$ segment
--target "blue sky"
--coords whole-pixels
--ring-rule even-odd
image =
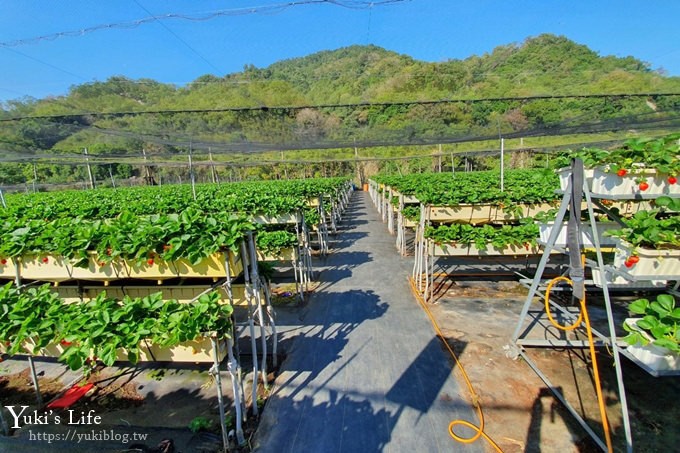
[[[175,13],[192,14],[289,3],[294,0],[108,0],[0,0],[0,102],[26,95],[37,97],[66,94],[70,85],[106,79],[113,75],[152,79],[182,85],[206,73],[221,75],[239,71],[247,64],[264,67],[276,61],[356,44],[373,44],[426,61],[460,59],[489,52],[496,46],[516,42],[544,33],[563,35],[604,55],[633,56],[650,63],[653,69],[663,68],[671,75],[680,75],[680,0],[413,0],[361,9],[350,9],[328,3],[302,4],[279,10],[219,17],[201,22],[173,19],[148,23],[130,29],[111,29],[14,46],[1,45],[9,42],[104,24],[132,21],[155,15]],[[360,0],[337,0],[362,6]]]

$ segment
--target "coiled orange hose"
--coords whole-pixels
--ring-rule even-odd
[[[460,362],[452,348],[450,347],[433,316],[419,292],[415,286],[413,279],[409,276],[409,281],[412,291],[420,305],[423,309],[430,320],[433,327],[437,335],[442,341],[453,358],[462,375],[471,395],[473,405],[477,411],[480,422],[478,427],[467,420],[455,420],[451,421],[448,427],[449,435],[455,440],[462,443],[469,444],[476,441],[480,438],[484,438],[497,452],[502,453],[502,450],[496,442],[484,432],[485,423],[480,399],[473,386],[464,368]],[[471,437],[467,438],[458,435],[454,432],[454,428],[459,425],[473,429],[476,433]]]

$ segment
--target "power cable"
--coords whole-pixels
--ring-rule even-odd
[[[498,139],[496,134],[482,135],[471,132],[453,135],[423,136],[418,137],[412,136],[405,137],[405,133],[398,131],[378,131],[373,137],[354,142],[349,130],[345,139],[325,140],[290,141],[275,143],[244,141],[227,142],[202,140],[192,136],[176,134],[172,131],[155,131],[151,134],[114,129],[108,129],[95,125],[63,124],[72,131],[81,131],[88,130],[117,137],[179,148],[185,148],[191,145],[195,151],[210,148],[214,154],[241,154],[245,155],[273,151],[314,150],[328,150],[346,148],[357,146],[364,148],[384,146],[423,145],[475,142]],[[680,126],[680,115],[675,111],[646,113],[587,122],[574,123],[580,116],[569,118],[548,127],[539,127],[504,133],[503,136],[510,139],[523,137],[554,136],[573,134],[587,134],[625,129],[648,130],[661,130]],[[158,156],[175,156],[179,154],[165,152],[154,154]],[[118,157],[125,157],[129,154],[108,154],[99,156]],[[24,146],[20,142],[8,140],[4,142]],[[73,155],[80,157],[82,153],[78,152]],[[26,149],[30,154],[35,151]]]
[[[173,109],[139,110],[104,112],[79,112],[64,114],[42,115],[26,115],[0,118],[0,122],[17,121],[27,119],[65,119],[88,116],[93,118],[144,115],[154,115],[163,114],[167,115],[189,113],[194,114],[198,113],[251,112],[290,112],[308,109],[335,109],[350,108],[348,109],[379,107],[383,108],[394,107],[403,107],[419,105],[423,106],[445,104],[493,102],[529,102],[539,100],[586,99],[623,98],[651,98],[680,96],[680,92],[670,92],[666,93],[654,92],[647,93],[627,93],[544,95],[486,98],[458,98],[431,100],[422,100],[387,102],[367,102],[336,104],[317,104],[278,106],[268,106],[230,107],[195,109]]]
[[[29,38],[0,42],[0,46],[9,47],[16,47],[28,44],[38,43],[42,41],[51,41],[61,38],[79,36],[102,30],[119,29],[132,29],[151,22],[173,19],[201,22],[224,16],[237,16],[260,13],[269,13],[303,5],[328,4],[343,7],[349,9],[366,9],[376,6],[380,6],[403,2],[412,0],[387,0],[367,1],[345,0],[302,0],[276,4],[234,9],[219,10],[195,14],[185,14],[173,13],[158,15],[135,20],[98,25],[77,30],[65,31]]]
[[[178,35],[164,23],[160,20],[154,15],[137,0],[132,1],[139,6],[143,10],[150,15],[155,18],[157,23],[162,26],[165,30],[173,36],[193,53],[206,63],[209,66],[218,73],[223,73],[223,71],[218,68],[208,60],[200,53]]]

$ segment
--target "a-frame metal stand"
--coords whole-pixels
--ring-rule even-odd
[[[607,451],[607,446],[600,436],[590,427],[579,413],[567,400],[559,388],[554,385],[525,351],[525,347],[571,349],[589,347],[589,341],[570,337],[566,331],[556,338],[546,338],[547,327],[543,323],[542,338],[529,338],[531,332],[541,325],[540,314],[536,317],[528,316],[534,297],[539,296],[539,288],[543,284],[542,277],[551,254],[555,252],[564,253],[575,252],[580,255],[580,242],[582,227],[589,228],[592,233],[593,244],[596,252],[597,262],[592,264],[593,269],[597,269],[605,276],[605,266],[596,227],[596,219],[588,186],[583,177],[583,163],[577,159],[572,165],[572,171],[555,221],[555,225],[546,244],[531,285],[516,328],[512,337],[508,356],[515,359],[521,357],[536,373],[603,451]],[[632,437],[621,365],[620,342],[618,345],[610,297],[606,279],[603,278],[602,287],[609,331],[606,335],[592,329],[596,347],[607,346],[613,355],[616,376],[626,442],[626,452],[632,452]],[[555,245],[568,211],[571,217],[570,228],[578,239],[577,251]],[[578,319],[578,313],[569,310],[553,300],[549,300],[550,307],[559,313],[566,320],[573,323]],[[587,203],[588,221],[585,225],[581,225],[581,198]],[[583,333],[583,325],[576,330]]]

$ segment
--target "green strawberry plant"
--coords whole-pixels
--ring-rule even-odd
[[[652,338],[651,343],[657,346],[665,348],[676,353],[680,353],[680,330],[677,326],[680,322],[680,308],[675,308],[675,298],[668,294],[662,294],[657,296],[656,300],[651,302],[646,298],[639,299],[629,304],[629,311],[644,317],[637,321],[636,325],[641,331],[624,323],[623,327],[629,334],[623,338],[628,344],[633,345],[639,344],[646,345],[650,343],[648,335]]]
[[[558,160],[558,165],[569,166],[571,157],[577,157],[582,159],[586,168],[603,167],[606,171],[622,177],[631,174],[635,175],[644,169],[656,169],[658,173],[665,175],[670,184],[677,184],[677,178],[680,174],[680,145],[678,141],[680,137],[680,133],[675,133],[658,138],[636,138],[627,140],[621,146],[608,150],[596,148],[585,148],[575,152],[564,153]]]
[[[279,230],[277,231],[261,231],[257,233],[256,240],[257,250],[267,255],[277,255],[284,249],[296,246],[299,243],[296,234],[283,230]]]
[[[648,211],[639,211],[630,218],[625,220],[626,226],[619,230],[613,230],[605,232],[606,235],[618,237],[635,247],[643,247],[655,249],[667,247],[675,247],[680,246],[680,216],[665,216],[660,214],[658,210],[652,210]]]
[[[431,226],[426,227],[425,237],[432,240],[438,244],[453,244],[465,247],[473,245],[480,250],[486,250],[490,245],[500,249],[510,245],[528,247],[535,244],[539,236],[539,227],[533,223],[528,223],[517,225],[504,225],[500,226],[488,225],[477,226],[459,223],[449,225]]]
[[[61,342],[65,349],[58,359],[74,370],[87,368],[97,359],[109,366],[117,360],[119,352],[124,352],[131,363],[137,363],[140,355],[140,343],[146,341],[165,347],[170,347],[214,332],[221,336],[230,335],[232,306],[220,303],[220,293],[214,292],[203,295],[191,303],[182,303],[172,300],[166,301],[160,292],[141,298],[110,299],[104,291],[93,299],[84,303],[65,304],[47,285],[31,288],[21,293],[10,283],[0,288],[0,309],[4,315],[0,319],[0,340],[9,344],[8,351],[10,355],[20,352],[26,342],[34,342],[35,346],[30,352],[34,354],[51,343]]]
[[[422,203],[435,206],[457,206],[461,204],[491,204],[499,206],[507,211],[522,210],[517,204],[532,204],[550,202],[556,202],[559,197],[555,192],[559,187],[559,180],[556,174],[550,170],[542,169],[530,169],[526,170],[509,170],[505,172],[504,192],[500,190],[500,172],[494,171],[459,172],[454,175],[447,173],[414,174],[403,176],[377,176],[376,181],[389,181],[391,187],[404,194],[415,195]]]

